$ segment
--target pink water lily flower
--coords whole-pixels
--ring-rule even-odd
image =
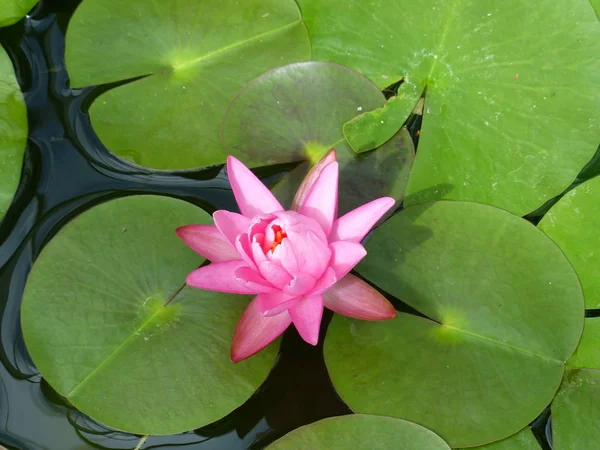
[[[237,159],[230,156],[227,161],[227,171],[241,214],[220,210],[213,215],[215,225],[188,225],[177,229],[178,236],[192,249],[212,262],[190,273],[186,281],[188,285],[207,290],[231,293],[256,295],[244,312],[234,332],[231,351],[231,361],[238,362],[261,350],[282,333],[293,323],[301,336],[308,344],[317,345],[324,306],[346,316],[366,320],[386,320],[397,316],[394,307],[373,288],[349,272],[367,254],[360,242],[374,225],[396,203],[389,197],[378,198],[337,219],[338,179],[339,170],[335,151],[331,151],[310,171],[296,194],[291,210],[285,210],[269,190],[252,172]]]

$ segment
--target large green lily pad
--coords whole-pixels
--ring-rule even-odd
[[[268,447],[269,450],[297,450],[302,449],[319,450],[342,449],[365,450],[386,450],[390,449],[403,450],[451,450],[441,438],[431,431],[421,426],[404,420],[388,417],[359,414],[327,418],[294,430],[278,440]]]
[[[596,369],[600,370],[600,318],[587,318],[585,321],[584,331],[580,342],[575,352],[567,363],[567,369]]]
[[[531,431],[530,427],[525,427],[523,430],[505,439],[486,445],[472,448],[474,450],[541,450],[540,445]]]
[[[80,215],[59,232],[43,250],[29,275],[22,308],[22,327],[27,348],[41,373],[54,389],[87,415],[113,428],[133,433],[160,435],[178,433],[208,424],[222,417],[243,403],[261,384],[273,364],[277,349],[273,346],[245,361],[234,365],[229,358],[231,338],[236,322],[247,304],[247,298],[185,287],[185,276],[204,260],[185,246],[173,232],[176,227],[192,223],[210,223],[210,216],[195,206],[176,199],[153,196],[135,196],[108,202]]]
[[[600,441],[600,407],[600,370],[574,370],[567,372],[561,388],[552,405],[553,450],[594,450]]]
[[[580,185],[568,193],[548,211],[539,224],[539,228],[547,234],[561,248],[573,265],[581,281],[584,291],[587,308],[600,308],[600,250],[600,233],[598,233],[600,226],[600,177],[596,177]]]
[[[356,0],[298,0],[312,43],[313,59],[340,63],[363,73],[381,87],[404,78],[403,91],[417,99],[421,85],[427,85],[427,89],[419,152],[407,191],[406,204],[413,204],[442,198],[477,201],[494,205],[524,216],[567,188],[596,150],[600,137],[600,26],[588,0],[514,0],[502,2],[494,0],[398,0],[391,2]],[[438,190],[438,185],[451,184],[452,190]]]
[[[600,0],[590,0],[590,2],[592,6],[595,10],[598,17],[600,20]]]
[[[0,27],[8,26],[17,22],[23,18],[33,7],[39,0],[0,0]]]
[[[301,161],[306,162],[286,177],[275,187],[274,192],[285,203],[289,205],[297,187],[312,163],[316,162],[330,149],[335,148],[341,169],[340,184],[340,213],[345,212],[365,202],[384,195],[389,195],[398,199],[402,198],[414,158],[414,150],[410,136],[405,129],[401,130],[384,145],[374,151],[357,155],[344,139],[343,124],[364,112],[383,106],[386,99],[376,86],[360,74],[337,64],[313,62],[294,64],[272,70],[248,84],[231,105],[222,125],[222,141],[224,152],[238,156],[248,166],[256,166]]]
[[[27,115],[24,99],[14,73],[12,64],[8,56],[0,46],[0,220],[2,219],[12,201],[14,195],[19,183],[27,137]]]
[[[144,78],[110,90],[96,100],[90,110],[92,123],[101,140],[112,152],[137,164],[159,169],[186,169],[224,162],[225,158],[219,144],[219,125],[228,104],[246,83],[269,69],[297,61],[310,60],[310,46],[307,33],[296,4],[293,0],[260,0],[249,2],[222,0],[162,2],[107,0],[84,0],[71,19],[67,34],[66,60],[72,84],[76,87],[113,82],[139,77]]]
[[[334,316],[325,341],[325,358],[333,384],[345,402],[356,412],[387,415],[411,420],[435,431],[454,448],[481,445],[507,437],[527,425],[550,403],[560,383],[566,361],[576,347],[582,332],[584,307],[581,286],[571,265],[554,243],[527,221],[502,210],[477,203],[442,201],[411,207],[394,216],[377,229],[366,243],[368,255],[358,267],[359,273],[384,290],[401,299],[430,318],[400,313],[396,319],[381,323],[365,322]]]

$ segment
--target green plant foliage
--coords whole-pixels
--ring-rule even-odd
[[[26,106],[19,86],[15,77],[12,64],[8,56],[0,46],[0,220],[2,219],[12,201],[14,195],[19,183],[27,137],[27,119]]]
[[[600,19],[600,0],[590,0],[590,2],[596,13],[599,19]]]
[[[342,449],[365,450],[386,450],[390,449],[403,450],[451,450],[448,446],[439,436],[422,426],[403,420],[389,417],[365,415],[359,414],[327,418],[294,430],[278,440],[268,447],[269,450],[297,450],[301,449],[320,450]]]
[[[553,450],[594,450],[600,441],[600,408],[600,370],[573,370],[567,372],[561,388],[552,405]]]
[[[600,370],[600,318],[586,318],[583,333],[581,340],[577,349],[567,363],[567,369],[582,369],[580,368],[596,369]]]
[[[600,308],[600,251],[600,235],[598,231],[600,227],[600,177],[596,177],[580,185],[568,193],[556,204],[549,210],[539,223],[539,228],[547,234],[561,248],[573,265],[581,281],[584,291],[587,308]]]
[[[531,212],[566,188],[594,153],[600,140],[600,26],[588,0],[515,0],[500,2],[493,0],[398,0],[391,2],[355,0],[298,0],[312,43],[313,59],[339,63],[360,71],[382,88],[402,78],[405,95],[418,97],[423,84],[427,89],[419,152],[407,191],[406,205],[444,198],[475,201],[495,205],[520,215]],[[438,185],[451,184],[452,190],[438,190]]]
[[[410,420],[432,429],[454,447],[482,445],[506,437],[527,425],[550,403],[560,383],[566,361],[577,345],[583,328],[583,296],[577,276],[568,261],[554,243],[530,223],[500,209],[475,203],[443,201],[411,207],[394,216],[377,229],[366,243],[368,255],[358,267],[359,273],[379,287],[407,303],[430,319],[402,313],[396,319],[381,323],[365,322],[334,316],[325,341],[325,358],[333,384],[346,403],[356,412],[387,415]]]
[[[523,430],[505,439],[486,445],[472,448],[474,450],[542,450],[539,444],[529,427],[525,427]]]
[[[260,0],[249,2],[222,0],[162,2],[107,0],[84,0],[71,19],[67,34],[66,60],[72,83],[76,87],[120,81],[138,77],[142,78],[111,90],[99,97],[90,109],[92,123],[101,140],[112,152],[137,164],[159,169],[186,169],[224,162],[225,158],[219,143],[219,125],[228,104],[246,83],[269,69],[292,62],[310,60],[310,46],[307,33],[294,0]]]
[[[415,105],[415,98],[405,96],[403,92],[399,92],[398,95],[389,99],[383,107],[373,111],[362,114],[344,124],[343,129],[344,135],[349,144],[355,152],[359,153],[371,150],[382,145],[390,139],[400,128],[403,124]]]
[[[340,211],[344,212],[383,195],[389,195],[398,199],[402,198],[414,158],[414,150],[410,136],[406,130],[401,130],[384,145],[373,152],[357,155],[346,142],[342,129],[345,123],[363,111],[369,111],[384,105],[386,99],[376,86],[358,73],[336,64],[314,62],[293,64],[273,70],[251,82],[235,99],[223,121],[222,134],[223,149],[226,153],[235,155],[251,167],[297,161],[307,161],[278,184],[273,192],[289,206],[296,189],[311,164],[317,161],[331,148],[335,148],[341,168],[340,185]]]
[[[4,27],[15,23],[22,19],[33,7],[39,0],[0,0],[0,27]]]
[[[247,303],[243,297],[185,287],[185,276],[204,261],[175,236],[174,229],[183,224],[210,222],[210,216],[195,206],[179,200],[154,196],[135,196],[107,202],[80,215],[59,232],[44,249],[33,267],[27,283],[22,309],[22,326],[26,345],[38,369],[54,389],[87,415],[113,428],[139,434],[173,434],[206,425],[222,417],[243,403],[259,387],[272,366],[277,350],[275,345],[238,365],[229,360],[230,341],[236,323]]]

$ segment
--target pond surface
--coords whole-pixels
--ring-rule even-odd
[[[211,212],[217,209],[237,209],[221,166],[182,173],[154,172],[134,166],[111,155],[94,134],[86,112],[93,99],[110,86],[70,90],[64,63],[64,34],[70,17],[80,0],[43,0],[29,17],[13,26],[0,30],[0,41],[13,60],[28,107],[30,133],[20,189],[12,206],[0,227],[0,300],[1,314],[0,337],[0,444],[9,449],[36,450],[133,449],[139,441],[139,437],[107,429],[75,410],[42,379],[26,353],[19,324],[19,309],[27,275],[41,249],[63,225],[76,215],[99,203],[119,196],[148,193],[168,195],[189,201]],[[329,380],[322,356],[322,342],[316,347],[304,344],[292,326],[285,334],[278,362],[261,389],[243,406],[218,422],[198,430],[174,436],[151,437],[142,448],[205,449],[260,449],[292,429],[325,417],[351,413],[338,397]],[[548,416],[546,411],[533,425],[534,432],[546,450],[551,448],[546,439]],[[279,166],[257,172],[267,182],[274,182],[290,166]],[[326,315],[323,326],[327,326],[330,316]]]

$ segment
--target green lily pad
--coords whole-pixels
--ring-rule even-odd
[[[581,281],[584,291],[587,308],[600,308],[600,278],[598,274],[600,270],[600,234],[598,230],[600,226],[600,210],[597,206],[600,202],[600,177],[596,177],[580,185],[568,193],[548,211],[538,225],[564,252],[573,265]]]
[[[407,205],[445,198],[475,201],[494,205],[521,215],[531,212],[569,186],[581,169],[593,155],[600,140],[600,25],[588,0],[517,0],[506,2],[491,0],[446,1],[438,0],[380,2],[359,0],[298,0],[311,40],[314,60],[337,62],[359,71],[382,87],[403,78],[407,95],[420,96],[420,85],[428,86],[418,155],[407,191]],[[435,188],[441,184],[450,184],[453,190],[441,191]]]
[[[236,323],[247,304],[244,297],[217,293],[186,287],[185,277],[204,260],[185,246],[174,233],[176,227],[192,223],[211,223],[210,216],[195,206],[179,200],[155,196],[136,196],[110,201],[84,213],[68,224],[45,247],[32,269],[26,286],[22,308],[22,327],[27,348],[39,370],[53,388],[84,413],[110,427],[137,434],[167,435],[182,432],[208,424],[224,416],[247,400],[261,384],[272,366],[277,350],[273,345],[248,360],[234,365],[229,358],[231,337]]]
[[[590,2],[596,13],[600,21],[600,0],[590,0]]]
[[[358,73],[336,64],[312,62],[294,64],[272,70],[248,84],[231,105],[224,119],[222,129],[222,143],[224,152],[237,156],[250,167],[298,161],[308,161],[289,175],[275,187],[274,192],[285,203],[290,204],[296,188],[312,164],[319,160],[330,149],[335,148],[341,169],[340,186],[340,213],[345,212],[367,201],[386,195],[399,199],[403,196],[414,158],[414,148],[407,130],[401,130],[383,146],[371,152],[357,155],[347,143],[343,134],[343,125],[357,115],[384,106],[385,98],[376,86]]]
[[[383,107],[360,115],[348,122],[344,124],[343,129],[344,135],[349,144],[355,152],[359,153],[371,150],[382,145],[394,136],[404,123],[406,119],[415,106],[417,99],[411,96],[406,96],[401,90],[397,96],[390,98]]]
[[[70,21],[66,42],[66,60],[72,85],[76,87],[120,81],[138,77],[143,78],[113,89],[100,96],[90,108],[91,121],[98,136],[112,152],[137,164],[159,169],[186,169],[225,162],[225,155],[220,149],[219,130],[221,119],[229,103],[246,83],[269,69],[293,62],[310,59],[310,43],[296,3],[292,0],[260,0],[249,2],[211,0],[199,2],[194,0],[149,3],[144,0],[84,0]]]
[[[39,0],[0,0],[0,27],[8,26],[17,22],[23,18],[33,7]]]
[[[600,441],[600,407],[600,370],[575,370],[567,372],[561,388],[552,405],[553,450],[590,450],[595,449]]]
[[[523,430],[503,440],[482,446],[477,447],[473,447],[473,450],[541,450],[540,445],[528,426],[523,429]]]
[[[582,338],[575,352],[567,362],[567,369],[596,369],[600,370],[600,318],[586,318]]]
[[[507,437],[527,425],[550,403],[560,383],[566,361],[577,346],[583,326],[583,296],[577,276],[568,261],[554,243],[529,222],[500,209],[476,203],[443,201],[411,207],[394,216],[377,229],[366,243],[368,255],[358,267],[359,273],[384,290],[399,298],[429,318],[400,313],[396,319],[382,323],[366,322],[335,316],[328,329],[324,350],[326,363],[334,386],[345,402],[356,412],[387,415],[411,420],[435,431],[454,448],[481,445]]]
[[[358,415],[351,415],[327,418],[292,431],[269,446],[268,450],[295,450],[302,449],[319,450],[342,449],[369,450],[385,450],[389,449],[404,450],[420,449],[425,450],[451,450],[441,438],[431,431],[421,426],[404,420],[387,417],[356,414]]]
[[[26,107],[24,99],[14,73],[12,64],[8,56],[0,46],[0,221],[11,204],[19,183],[28,132]]]

